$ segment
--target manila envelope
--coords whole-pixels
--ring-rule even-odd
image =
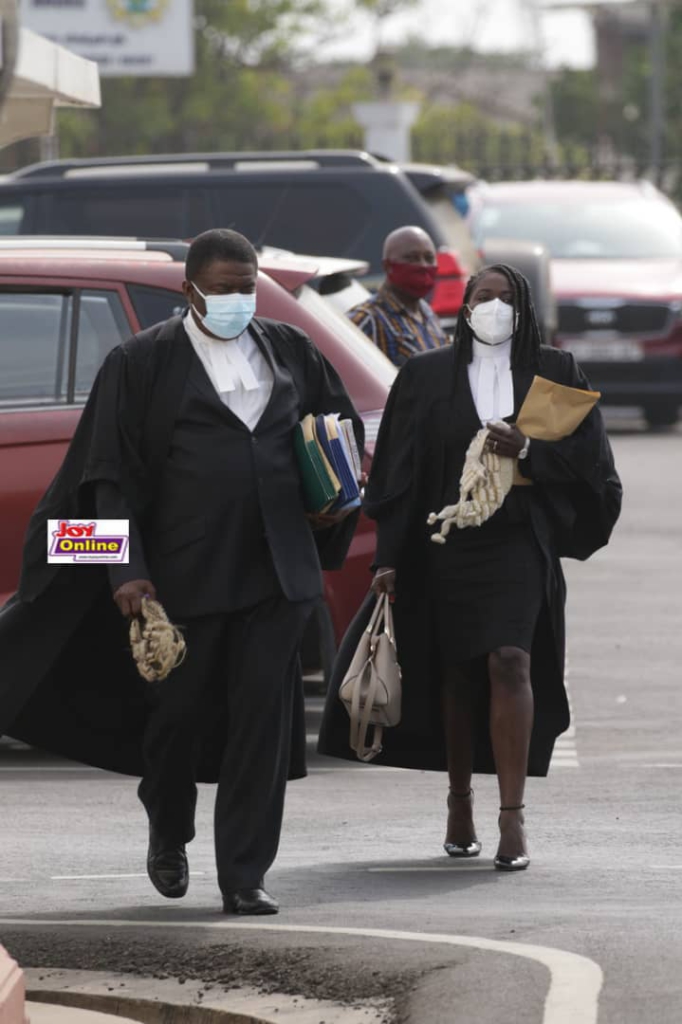
[[[577,429],[593,408],[601,396],[601,392],[584,390],[559,384],[539,376],[535,376],[519,413],[516,424],[523,433],[532,439],[551,441],[560,440],[570,435]],[[530,485],[532,481],[522,476],[516,463],[514,485]]]

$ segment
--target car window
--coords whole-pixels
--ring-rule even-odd
[[[271,182],[236,183],[223,186],[217,196],[219,222],[224,226],[232,227],[245,233],[257,246],[265,244],[307,254],[325,254],[346,255],[360,236],[366,231],[371,214],[370,207],[358,189],[337,182],[328,183],[306,180],[279,183]]]
[[[85,401],[101,363],[110,349],[130,335],[130,327],[119,296],[113,291],[83,290],[76,305],[73,294],[0,291],[0,406],[54,405]],[[69,356],[72,337],[72,327],[75,309],[78,308],[78,331],[73,384],[69,382]]]
[[[58,234],[108,235],[137,237],[141,235],[164,238],[184,238],[187,232],[186,190],[180,187],[150,187],[130,183],[125,190],[108,188],[94,189],[61,190],[53,194],[50,209],[48,230]]]
[[[25,204],[21,199],[13,198],[12,199],[0,200],[0,236],[21,234],[25,215]]]
[[[65,294],[46,294],[27,292],[0,292],[0,405],[13,405],[64,402],[67,359],[73,305],[72,296]]]
[[[101,290],[84,290],[80,297],[79,322],[76,356],[74,395],[75,401],[84,401],[89,392],[97,372],[111,348],[130,337],[132,332],[119,295],[115,291]]]
[[[143,329],[163,321],[184,311],[187,307],[186,300],[181,293],[167,289],[128,284],[128,292],[140,324]]]

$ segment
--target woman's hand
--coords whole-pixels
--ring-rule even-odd
[[[377,597],[383,596],[384,594],[395,595],[396,570],[390,567],[379,567],[376,571],[371,584],[371,589]]]
[[[527,438],[516,426],[500,422],[485,424],[490,432],[485,445],[489,450],[502,457],[516,458],[526,445]]]

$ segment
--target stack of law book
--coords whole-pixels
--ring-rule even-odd
[[[361,503],[359,485],[361,474],[361,463],[351,419],[341,419],[338,414],[331,414],[315,416],[308,414],[296,427],[294,443],[300,470],[305,504],[308,513],[332,513],[359,507]]]

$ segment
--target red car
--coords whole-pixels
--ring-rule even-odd
[[[682,400],[682,217],[672,203],[648,182],[526,181],[474,186],[468,193],[471,205],[471,227],[477,244],[483,247],[492,240],[526,240],[544,244],[551,256],[551,279],[559,313],[554,343],[573,352],[595,387],[603,392],[605,404],[640,407],[651,427],[676,424]]]
[[[95,375],[108,350],[134,333],[181,310],[185,305],[181,290],[187,246],[183,243],[149,243],[120,240],[73,240],[6,239],[0,242],[0,462],[0,605],[17,587],[24,532],[32,510],[62,461]],[[351,324],[307,283],[319,275],[314,262],[281,256],[276,259],[263,258],[257,293],[257,314],[292,323],[306,331],[341,376],[366,426],[368,467],[382,411],[396,371],[384,356]],[[375,541],[373,524],[362,517],[343,571],[325,573],[325,602],[312,626],[317,659],[308,654],[307,661],[328,670],[334,647],[367,592]],[[325,260],[325,275],[354,269],[345,261]],[[310,652],[312,635],[305,647]]]

